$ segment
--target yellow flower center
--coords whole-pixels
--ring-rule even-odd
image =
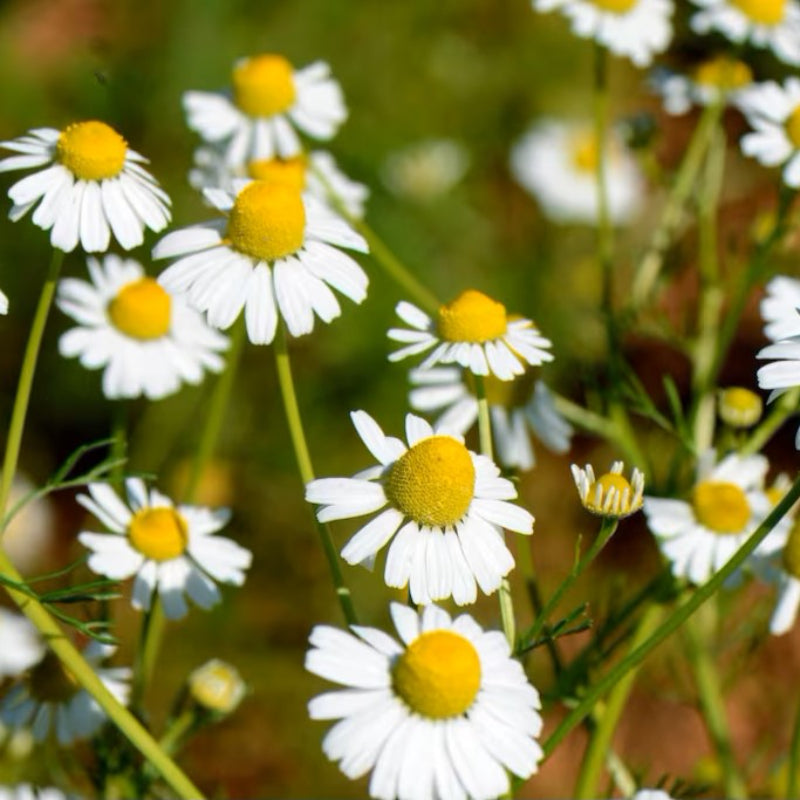
[[[184,552],[188,543],[188,527],[184,518],[174,509],[170,507],[141,508],[133,517],[128,526],[128,538],[131,545],[148,558],[157,561],[166,561],[177,557]]]
[[[750,84],[753,80],[753,72],[745,62],[729,58],[725,56],[719,56],[701,63],[695,70],[694,79],[697,84],[726,91],[738,89]]]
[[[254,117],[266,117],[286,111],[294,102],[296,95],[292,65],[280,55],[264,54],[244,60],[234,68],[232,78],[234,102],[245,113]]]
[[[249,175],[252,179],[283,183],[300,192],[305,189],[306,181],[307,161],[305,157],[301,155],[287,159],[278,158],[257,160],[249,162],[247,169]]]
[[[595,6],[596,6],[602,10],[614,13],[621,14],[625,13],[632,9],[639,0],[592,0]]]
[[[785,130],[790,141],[795,148],[800,149],[800,106],[797,106],[788,117],[785,124]]]
[[[240,702],[245,692],[245,686],[237,670],[232,666],[218,659],[213,659],[192,672],[188,681],[191,694],[193,698],[197,703],[214,712],[226,714],[232,712]]]
[[[481,666],[479,657],[473,645],[465,637],[446,630],[437,630],[424,633],[414,640],[397,660],[393,669],[393,688],[413,711],[427,718],[444,719],[463,714],[470,708],[480,688],[481,680]]]
[[[418,442],[399,458],[390,469],[385,486],[385,492],[391,504],[420,525],[439,528],[451,526],[460,520],[468,509],[473,497],[475,480],[475,470],[468,450],[463,444],[448,436],[432,436]]]
[[[305,210],[300,192],[286,184],[261,181],[254,181],[243,188],[236,198],[228,218],[227,237],[234,249],[261,261],[274,261],[296,252],[303,246],[306,220]]]
[[[693,490],[692,503],[695,517],[703,526],[717,534],[738,534],[744,530],[751,516],[751,510],[745,493],[737,484],[721,481],[707,480],[699,483]]]
[[[782,554],[782,560],[784,569],[791,575],[800,579],[800,522],[795,522],[791,530]]]
[[[786,0],[732,0],[733,5],[735,6],[755,23],[763,25],[776,25],[784,21]]]
[[[154,278],[144,277],[122,287],[108,305],[108,315],[113,325],[120,331],[130,337],[144,341],[163,337],[169,332],[171,321],[171,297]]]
[[[41,703],[64,703],[73,697],[79,689],[79,685],[72,675],[63,667],[58,657],[49,650],[42,660],[31,669],[28,679],[28,686],[31,697]]]
[[[480,343],[501,337],[506,333],[508,321],[505,307],[479,291],[469,289],[460,294],[454,301],[439,308],[438,331],[443,339],[453,342],[463,342]]]
[[[574,137],[571,147],[571,156],[574,167],[579,171],[593,174],[597,169],[599,158],[599,150],[596,138],[592,133],[584,133]]]
[[[730,387],[721,392],[719,398],[719,414],[723,421],[732,427],[750,427],[760,420],[763,408],[763,403],[759,395],[744,387]]]
[[[95,181],[112,178],[118,175],[123,169],[127,152],[127,144],[123,137],[105,123],[97,121],[87,121],[69,125],[60,135],[56,145],[55,155],[57,160],[80,180]]]

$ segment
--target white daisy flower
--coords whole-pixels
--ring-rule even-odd
[[[412,600],[419,605],[450,597],[459,605],[475,602],[477,596],[476,583],[486,595],[495,591],[515,564],[504,540],[502,528],[531,535],[534,519],[528,511],[507,501],[518,497],[513,483],[499,476],[499,470],[489,458],[470,452],[455,432],[439,427],[435,429],[422,419],[409,413],[406,419],[407,448],[399,439],[386,436],[375,421],[364,411],[350,414],[358,434],[379,464],[348,478],[317,479],[306,485],[306,501],[323,506],[316,513],[321,522],[380,513],[356,533],[343,548],[341,555],[348,564],[372,563],[378,552],[389,542],[384,576],[387,586],[398,588],[409,586]]]
[[[19,784],[15,786],[0,786],[0,800],[69,800],[75,796],[67,795],[57,788],[49,787],[35,787],[30,784]]]
[[[530,376],[526,375],[511,382],[500,381],[491,376],[486,377],[485,384],[498,460],[504,467],[528,470],[535,466],[535,457],[528,432],[528,428],[554,453],[565,453],[569,448],[573,429],[556,409],[552,393],[541,380],[534,381],[532,392]],[[408,377],[414,387],[409,396],[409,404],[414,410],[430,413],[441,412],[436,421],[437,425],[451,429],[463,435],[474,425],[478,417],[478,402],[473,383],[466,372],[458,367],[437,367],[429,369],[412,369]]]
[[[60,309],[80,325],[64,333],[58,343],[62,356],[80,358],[81,364],[89,369],[103,368],[103,394],[110,399],[137,397],[143,395],[150,399],[159,399],[178,391],[183,383],[194,385],[201,383],[205,371],[220,372],[225,364],[220,354],[229,345],[226,337],[207,325],[199,312],[188,306],[184,298],[163,288],[155,279],[145,276],[144,268],[136,261],[109,254],[101,261],[91,258],[87,261],[91,282],[71,278],[60,280],[57,301]]]
[[[4,315],[8,313],[9,307],[9,301],[7,295],[0,290],[0,315]]]
[[[426,202],[449,192],[464,176],[469,166],[469,155],[464,145],[457,141],[449,139],[434,139],[420,141],[390,154],[381,169],[381,176],[384,184],[394,194],[422,202]]]
[[[132,597],[133,608],[149,611],[153,596],[157,591],[167,618],[180,619],[187,613],[186,594],[201,608],[209,609],[220,601],[221,597],[214,581],[239,586],[244,583],[244,572],[251,564],[252,554],[228,538],[215,535],[229,520],[227,509],[213,511],[206,508],[182,505],[175,507],[170,499],[153,488],[148,492],[142,479],[130,478],[125,481],[127,504],[106,484],[89,484],[89,495],[78,495],[78,502],[98,518],[112,533],[83,532],[79,533],[78,540],[91,551],[88,561],[90,570],[114,580],[123,580],[135,575]]]
[[[757,372],[757,377],[759,388],[772,390],[768,399],[769,403],[788,390],[800,385],[800,334],[776,342],[760,350],[757,354],[758,359],[778,359],[772,363],[760,367]],[[795,447],[800,450],[800,429],[798,429],[795,440]]]
[[[650,497],[644,497],[644,509],[649,526],[656,538],[663,554],[671,563],[673,575],[687,579],[697,585],[703,584],[722,568],[772,510],[773,505],[763,487],[768,465],[766,457],[760,455],[742,456],[731,454],[714,466],[712,452],[700,459],[697,479],[689,501]],[[785,542],[790,521],[784,518],[768,535],[758,547],[753,556],[760,558],[780,549]]]
[[[633,469],[630,480],[623,476],[624,463],[616,460],[608,472],[596,479],[592,465],[587,464],[584,469],[571,464],[571,471],[583,506],[592,513],[604,517],[624,518],[638,512],[643,506],[644,474],[637,468]]]
[[[402,343],[403,347],[389,355],[389,361],[396,361],[434,349],[420,365],[424,370],[437,364],[457,363],[477,375],[494,375],[502,380],[509,380],[524,373],[527,365],[537,366],[554,358],[548,350],[552,345],[550,341],[541,335],[532,320],[508,315],[503,305],[478,291],[470,289],[463,292],[453,301],[440,307],[435,321],[424,312],[410,303],[403,301],[396,306],[396,313],[410,328],[392,328],[387,335],[392,340]]]
[[[490,800],[511,793],[509,773],[524,779],[535,773],[543,754],[537,740],[542,728],[539,693],[528,681],[519,662],[513,658],[503,633],[483,630],[467,613],[454,618],[433,604],[419,612],[395,602],[390,609],[400,641],[375,628],[352,626],[351,632],[320,625],[312,630],[305,669],[345,688],[316,696],[308,705],[312,720],[339,720],[324,737],[323,750],[348,778],[356,779],[371,771],[369,795],[384,800]]]
[[[672,27],[671,18],[674,10],[672,0],[532,0],[534,9],[543,12],[559,9],[571,22],[573,31],[577,36],[594,40],[616,54],[629,58],[637,67],[647,67],[651,62],[654,55],[666,49],[672,37]]]
[[[26,617],[0,607],[0,679],[17,676],[41,660],[45,653],[46,647],[35,628]]]
[[[142,244],[144,228],[159,232],[170,222],[169,198],[143,166],[147,159],[129,148],[124,138],[102,121],[87,121],[71,124],[62,131],[49,128],[35,129],[17,139],[0,143],[1,147],[20,154],[0,160],[0,172],[45,167],[12,185],[7,194],[14,204],[8,216],[16,222],[38,204],[31,220],[43,230],[51,230],[50,241],[54,247],[70,253],[80,243],[85,252],[102,252],[108,249],[112,233],[122,248],[127,250]]]
[[[738,106],[741,91],[753,84],[753,74],[749,65],[742,60],[734,59],[726,55],[718,55],[709,58],[696,65],[690,74],[680,74],[665,70],[659,71],[655,76],[653,82],[656,90],[662,96],[665,110],[670,114],[681,115],[687,112],[695,105],[708,106],[721,99],[733,106]]]
[[[789,632],[794,626],[800,606],[800,527],[792,520],[791,528],[784,547],[755,563],[756,572],[760,579],[776,587],[776,600],[769,624],[769,630],[772,635],[780,636]]]
[[[631,800],[674,800],[666,791],[658,789],[639,789],[631,798]]]
[[[597,176],[598,148],[595,136],[589,128],[581,124],[544,118],[533,125],[512,149],[510,164],[512,173],[519,184],[532,194],[548,217],[559,223],[583,223],[595,225],[598,219],[598,191]],[[606,182],[609,218],[616,224],[626,224],[640,210],[644,199],[644,184],[639,168],[618,134],[612,131],[606,161]]]
[[[786,276],[776,276],[766,285],[766,295],[760,302],[760,313],[765,322],[764,335],[769,339],[774,342],[800,335],[800,280]]]
[[[107,720],[106,714],[92,696],[82,688],[50,650],[39,663],[30,670],[20,682],[15,684],[0,701],[0,720],[11,729],[30,727],[36,741],[42,741],[54,733],[61,746],[93,736]],[[109,668],[101,666],[115,651],[115,647],[92,641],[84,650],[82,655],[111,694],[122,704],[127,704],[131,671],[128,667]]]
[[[268,344],[274,339],[279,311],[293,337],[312,332],[315,314],[328,323],[342,313],[331,286],[358,304],[366,298],[367,276],[356,262],[338,248],[367,252],[367,242],[316,198],[285,183],[256,180],[248,183],[234,196],[220,190],[205,190],[205,195],[225,217],[169,233],[154,247],[153,258],[178,258],[158,279],[168,291],[183,292],[197,309],[207,313],[208,322],[216,328],[229,328],[244,309],[249,340],[255,344]]]
[[[692,29],[702,35],[716,30],[737,44],[748,42],[757,47],[770,49],[776,57],[787,63],[795,65],[800,64],[800,4],[795,0],[692,0],[701,9],[694,14],[690,22]]]
[[[247,692],[247,686],[234,666],[216,658],[208,661],[191,672],[187,682],[189,693],[192,699],[205,709],[213,713],[226,715],[231,713],[237,708]]]
[[[769,167],[783,165],[783,180],[789,187],[800,188],[800,78],[788,77],[783,86],[771,81],[755,85],[740,94],[740,105],[754,131],[743,136],[741,142],[742,151],[747,155],[755,158],[762,164]]]
[[[183,103],[189,126],[207,142],[223,145],[228,164],[240,165],[252,160],[270,159],[276,156],[287,158],[297,155],[303,148],[295,128],[314,139],[330,140],[348,116],[340,86],[331,76],[328,64],[319,61],[297,71],[283,56],[271,54],[263,54],[237,61],[232,72],[232,91],[228,93],[189,91],[184,94]]]
[[[360,219],[364,217],[364,206],[369,194],[368,188],[363,184],[353,181],[340,170],[334,158],[329,152],[318,150],[288,158],[275,158],[251,161],[244,165],[232,166],[225,161],[223,153],[211,146],[196,148],[194,155],[194,166],[189,175],[189,182],[196,189],[221,189],[233,195],[243,179],[251,179],[284,182],[294,187],[299,191],[307,191],[323,203],[333,207],[333,200],[338,200],[349,216]]]

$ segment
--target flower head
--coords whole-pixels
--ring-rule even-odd
[[[330,75],[330,67],[321,60],[297,71],[284,57],[274,54],[261,54],[236,61],[231,78],[232,87],[229,93],[189,91],[182,98],[189,126],[207,142],[224,146],[225,160],[232,165],[242,165],[254,160],[293,157],[303,150],[295,128],[314,139],[325,140],[331,139],[347,116],[340,86]]]
[[[769,339],[774,342],[800,335],[800,280],[787,276],[779,275],[770,280],[766,287],[766,295],[762,300],[760,306],[761,315],[765,322],[764,335]]]
[[[760,350],[757,354],[758,359],[776,359],[774,362],[760,367],[757,372],[758,388],[771,390],[769,401],[773,400],[788,390],[800,385],[800,332],[799,334],[776,342]],[[800,450],[800,428],[795,437],[795,447]]]
[[[202,608],[208,609],[222,599],[214,581],[240,586],[244,581],[244,573],[251,563],[253,555],[230,539],[215,535],[229,520],[228,510],[212,511],[206,508],[183,505],[175,506],[171,500],[154,489],[148,491],[142,479],[130,478],[126,480],[127,505],[105,484],[89,484],[89,495],[78,495],[78,501],[107,527],[111,533],[80,532],[78,540],[91,551],[87,565],[96,573],[119,581],[134,576],[132,603],[136,609],[149,610],[153,595],[158,592],[166,617],[178,620],[188,612],[184,593]]]
[[[108,250],[111,234],[125,250],[141,245],[145,227],[158,232],[166,227],[170,219],[170,200],[142,165],[147,159],[129,148],[123,137],[104,122],[86,121],[72,124],[62,131],[46,128],[35,129],[17,139],[0,143],[1,147],[20,154],[0,160],[0,171],[36,168],[44,168],[14,184],[7,192],[14,204],[9,215],[15,222],[36,206],[32,219],[42,230],[51,230],[50,240],[53,246],[66,252],[74,250],[79,242],[86,252],[102,252]]]
[[[230,714],[238,707],[246,692],[246,686],[235,667],[219,659],[213,659],[193,670],[188,679],[189,692],[193,700],[207,710],[219,714]]]
[[[41,660],[45,653],[46,647],[33,625],[23,616],[0,607],[0,679],[17,676]]]
[[[571,470],[582,503],[587,510],[599,516],[618,518],[627,517],[641,509],[643,501],[644,475],[639,469],[634,468],[629,481],[623,475],[624,462],[618,461],[613,463],[610,471],[596,478],[592,466],[588,464],[582,469],[573,464]]]
[[[718,391],[718,412],[721,419],[728,425],[734,428],[748,428],[756,424],[761,417],[763,410],[763,402],[760,396],[754,392],[744,387],[730,387]]]
[[[517,497],[513,483],[499,476],[499,470],[489,458],[469,452],[459,435],[442,427],[433,428],[421,418],[408,414],[406,420],[407,448],[399,439],[385,436],[377,423],[362,410],[351,414],[357,432],[379,464],[351,478],[316,479],[306,486],[306,500],[322,506],[316,514],[321,522],[381,512],[355,534],[342,550],[342,556],[349,564],[370,563],[390,539],[384,575],[387,586],[402,588],[409,584],[411,598],[418,604],[451,597],[460,605],[476,601],[476,582],[486,594],[494,592],[515,563],[503,539],[502,528],[529,535],[533,530],[533,517],[529,512],[506,501]]]
[[[501,632],[485,632],[467,613],[454,619],[433,604],[418,612],[395,602],[390,609],[400,641],[377,629],[353,626],[351,633],[323,625],[313,629],[305,667],[311,672],[347,688],[320,695],[308,703],[311,719],[340,720],[323,739],[323,751],[353,780],[371,771],[369,795],[389,800],[406,797],[486,800],[506,795],[510,789],[509,772],[525,779],[535,772],[543,752],[536,740],[542,729],[539,694],[528,682],[520,664],[512,658],[507,641]]]

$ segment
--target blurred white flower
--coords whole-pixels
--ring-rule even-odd
[[[464,145],[455,140],[447,139],[433,139],[417,142],[391,154],[387,157],[381,170],[382,181],[392,193],[419,201],[428,201],[449,191],[463,178],[469,166],[469,155]]]

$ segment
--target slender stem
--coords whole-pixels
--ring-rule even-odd
[[[582,762],[581,768],[574,794],[575,800],[587,800],[598,796],[598,785],[604,763],[610,758],[613,735],[635,680],[637,670],[633,669],[616,684],[611,691],[602,713],[596,713],[597,722]],[[633,636],[629,652],[635,651],[651,634],[663,615],[663,610],[659,605],[652,604],[645,609]]]
[[[56,290],[58,277],[64,258],[64,252],[58,249],[54,249],[44,284],[41,291],[25,351],[9,427],[0,482],[0,515],[5,518],[12,482],[17,469],[22,438],[38,356],[48,316]]]
[[[119,400],[114,405],[112,411],[112,424],[110,456],[116,463],[109,476],[109,482],[118,488],[122,487],[128,444],[128,437],[127,433],[129,414],[129,405],[127,400]]]
[[[800,773],[800,702],[798,705],[789,752],[786,800],[796,800],[800,795]]]
[[[592,709],[597,701],[631,670],[644,660],[650,652],[683,625],[685,621],[717,591],[734,571],[739,568],[789,510],[800,497],[800,475],[790,489],[748,539],[731,558],[707,583],[695,590],[689,600],[679,606],[642,645],[629,654],[610,670],[593,686],[587,689],[577,706],[565,717],[543,745],[544,753],[549,756],[555,748],[566,736]]]
[[[557,411],[568,421],[586,431],[605,438],[614,435],[609,432],[613,427],[610,420],[606,417],[583,407],[567,398],[554,393],[554,402]]]
[[[788,417],[797,411],[800,398],[800,388],[794,388],[781,395],[774,405],[771,411],[754,430],[739,450],[741,455],[749,455],[759,452],[777,430],[781,427]]]
[[[746,785],[739,772],[733,752],[722,690],[719,677],[705,643],[706,635],[702,628],[700,615],[689,619],[684,629],[687,654],[696,678],[700,705],[707,728],[713,742],[723,769],[725,796],[734,800],[745,800],[747,793]]]
[[[194,708],[190,708],[184,710],[180,715],[171,722],[168,729],[161,738],[159,744],[164,751],[169,754],[174,754],[179,748],[186,736],[192,729],[195,725],[197,721],[197,715]]]
[[[279,384],[289,431],[301,479],[304,486],[314,479],[314,471],[304,431],[292,375],[285,327],[281,320],[275,343],[275,357]],[[326,524],[320,523],[312,512],[314,521],[330,571],[335,590],[343,615],[349,625],[357,624],[357,618],[351,594],[342,574],[337,551],[329,528]]]

